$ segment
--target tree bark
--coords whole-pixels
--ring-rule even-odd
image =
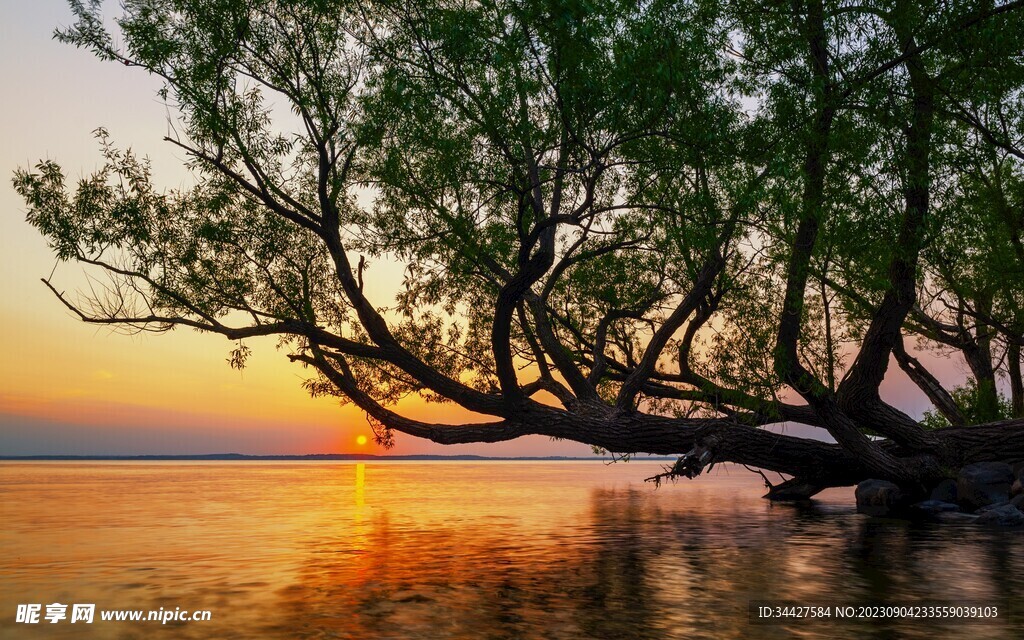
[[[1024,462],[1024,420],[1018,419],[964,427],[950,427],[932,432],[943,455],[936,461],[933,455],[920,455],[891,440],[872,441],[873,446],[904,463],[887,470],[877,468],[862,457],[837,444],[779,434],[725,420],[690,420],[648,415],[635,412],[609,412],[603,415],[583,415],[535,404],[516,419],[501,422],[464,425],[430,425],[381,412],[357,390],[349,389],[362,407],[392,429],[445,444],[503,441],[532,434],[573,440],[618,453],[645,453],[659,455],[683,455],[696,449],[706,454],[699,465],[691,468],[693,476],[715,463],[730,462],[793,476],[792,480],[773,488],[765,497],[776,500],[806,499],[827,488],[849,486],[869,478],[888,479],[923,495],[929,488],[944,478],[952,477],[961,466],[977,462],[1001,461],[1012,465]]]
[[[1024,418],[1024,381],[1022,381],[1021,362],[1021,345],[1017,343],[1011,343],[1008,347],[1008,367],[1011,391],[1011,413],[1013,418]]]
[[[901,339],[894,347],[894,354],[900,367],[925,394],[936,408],[949,422],[953,426],[961,426],[965,424],[965,418],[953,398],[933,375],[915,358],[907,353]]]
[[[890,356],[902,338],[901,329],[908,314],[916,301],[917,291],[917,267],[924,236],[924,226],[929,210],[931,171],[932,132],[935,112],[935,86],[926,69],[921,54],[909,55],[906,66],[912,97],[912,110],[906,136],[906,147],[902,162],[905,170],[904,211],[900,228],[888,269],[889,286],[865,333],[859,353],[837,393],[838,403],[845,413],[862,426],[876,431],[916,450],[936,452],[940,444],[931,434],[923,430],[917,422],[880,399],[879,388],[887,372]],[[917,47],[913,37],[901,20],[897,19],[895,29],[905,51],[911,52]]]
[[[999,418],[999,399],[992,353],[992,342],[994,333],[988,325],[980,320],[976,320],[973,335],[972,348],[964,350],[965,357],[974,377],[978,394],[976,407],[978,415],[973,417],[978,421],[991,421]],[[991,316],[992,301],[990,295],[974,300],[974,306],[982,316]]]

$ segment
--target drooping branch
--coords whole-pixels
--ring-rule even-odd
[[[361,389],[344,359],[336,355],[330,357],[337,366],[328,363],[328,356],[315,346],[312,355],[294,354],[289,359],[315,367],[342,393],[367,414],[388,429],[397,431],[443,444],[500,442],[513,439],[529,433],[524,424],[518,421],[507,420],[488,423],[449,425],[429,423],[405,417],[379,403]]]
[[[267,336],[301,336],[342,353],[365,358],[380,359],[386,354],[377,347],[353,341],[334,334],[312,324],[298,320],[289,320],[238,327],[226,325],[213,318],[197,320],[189,317],[160,315],[154,314],[142,316],[118,315],[99,315],[91,314],[72,302],[47,279],[42,279],[44,283],[65,307],[86,323],[103,325],[136,327],[140,330],[150,330],[153,326],[157,332],[177,325],[222,335],[230,340],[242,340],[248,338]]]
[[[901,338],[896,344],[893,352],[899,366],[908,376],[926,395],[939,412],[954,426],[961,426],[965,424],[965,419],[956,403],[950,394],[932,374],[922,365],[918,359],[908,354]]]

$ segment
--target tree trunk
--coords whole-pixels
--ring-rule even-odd
[[[977,391],[976,416],[972,416],[975,420],[986,421],[998,419],[999,415],[998,400],[998,394],[996,384],[995,371],[992,365],[990,352],[986,345],[982,346],[974,346],[963,350],[965,358],[975,380]]]
[[[641,453],[682,456],[673,469],[661,475],[694,477],[715,463],[730,462],[793,476],[791,480],[772,488],[766,498],[780,500],[807,498],[826,488],[850,486],[869,478],[889,479],[922,494],[944,478],[952,477],[961,466],[977,462],[1000,461],[1011,464],[1024,463],[1024,418],[964,427],[950,427],[929,432],[940,446],[926,453],[912,450],[889,439],[872,442],[887,455],[901,462],[890,471],[881,470],[838,444],[780,434],[719,419],[696,421],[597,408],[591,413],[572,413],[536,404],[514,419],[501,423],[466,425],[426,425],[406,419],[390,427],[443,444],[502,441],[530,434],[573,440],[617,453]]]
[[[1024,418],[1024,381],[1022,381],[1021,362],[1021,346],[1016,343],[1011,343],[1008,348],[1008,364],[1011,392],[1011,412],[1013,418]]]
[[[977,415],[972,417],[978,421],[985,422],[999,419],[1000,415],[996,377],[991,348],[993,334],[991,328],[981,321],[977,321],[974,331],[973,348],[964,351],[968,365],[971,370],[975,380],[977,389]],[[990,315],[992,304],[990,298],[980,298],[974,301],[974,305],[982,314]]]
[[[959,468],[970,463],[998,461],[1014,465],[1024,462],[1024,420],[1019,419],[962,427],[950,427],[932,432],[942,454],[917,454],[889,440],[876,441],[878,445],[889,454],[900,458],[915,473],[909,480],[902,469],[889,475],[870,468],[860,459],[838,445],[792,437],[718,421],[709,421],[705,426],[694,429],[679,426],[674,420],[649,417],[639,422],[626,420],[613,424],[589,426],[584,437],[587,442],[615,452],[641,451],[658,454],[700,451],[704,456],[699,466],[688,466],[688,455],[683,456],[677,466],[689,469],[689,473],[668,473],[668,475],[695,475],[715,463],[731,462],[794,476],[790,480],[772,487],[765,497],[774,500],[806,499],[827,488],[854,485],[870,477],[891,480],[923,496],[942,479],[954,476]]]

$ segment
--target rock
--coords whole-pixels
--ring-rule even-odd
[[[1008,501],[1011,485],[1014,479],[1012,469],[1008,464],[997,462],[983,462],[965,466],[960,471],[957,484],[958,501],[972,510],[985,506]]]
[[[1024,525],[1024,512],[1022,512],[1011,504],[1006,504],[989,510],[980,515],[977,520],[977,524],[984,524],[994,526],[1020,526]]]
[[[960,510],[958,505],[948,502],[937,500],[927,500],[911,505],[911,509],[930,515],[947,512],[957,512]]]
[[[1021,494],[1014,497],[1009,503],[1020,510],[1024,511],[1024,494]]]
[[[956,503],[958,498],[957,493],[957,481],[953,479],[947,479],[940,482],[932,491],[930,497],[930,501],[938,501],[950,503]]]
[[[858,484],[855,493],[858,513],[876,516],[885,516],[907,505],[907,496],[896,484],[887,481],[874,479],[869,479]]]
[[[998,508],[1011,504],[1010,502],[1006,501],[1000,503],[984,506],[974,511],[974,513],[979,515]]]
[[[936,521],[949,524],[973,523],[979,520],[980,516],[959,512],[942,512],[934,514],[933,516]]]
[[[417,603],[432,602],[433,598],[411,589],[407,589],[403,590],[400,590],[392,594],[391,599],[393,602],[404,603]]]

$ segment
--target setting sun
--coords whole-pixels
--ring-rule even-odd
[[[362,446],[366,444],[368,440],[366,435],[359,435],[356,437],[356,441],[357,445]]]

